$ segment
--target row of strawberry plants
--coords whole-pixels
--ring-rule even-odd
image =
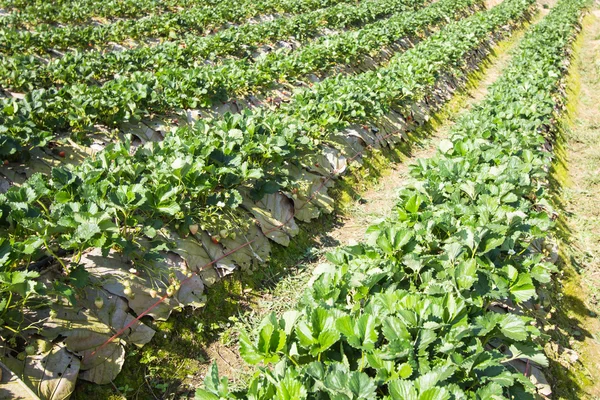
[[[43,54],[51,50],[72,50],[111,49],[114,42],[120,43],[130,39],[139,41],[148,38],[187,41],[227,24],[227,19],[236,19],[230,14],[239,6],[235,3],[225,3],[215,9],[199,6],[187,9],[184,13],[165,14],[134,20],[122,20],[111,24],[50,28],[44,27],[31,31],[5,28],[0,30],[0,51],[6,55],[23,54]],[[221,46],[252,38],[254,43],[262,43],[263,37],[281,39],[292,36],[305,37],[317,34],[320,28],[329,25],[340,26],[348,19],[352,19],[352,13],[345,9],[352,0],[305,0],[297,4],[308,7],[295,6],[299,12],[292,17],[283,17],[257,24],[248,21],[240,26],[235,26],[218,33],[217,38],[213,38],[216,44],[223,42]],[[358,17],[368,21],[383,13],[370,9]],[[290,0],[274,0],[284,4],[295,5]],[[212,13],[222,13],[223,17],[219,18]],[[364,9],[353,7],[354,13]]]
[[[99,2],[88,0],[79,0],[81,1],[57,2],[17,2],[1,2],[0,6],[11,13],[0,17],[0,26],[16,28],[29,28],[40,25],[52,27],[57,24],[66,25],[89,23],[98,18],[113,20],[123,18],[132,19],[162,13],[177,12],[183,8],[192,6],[197,2],[193,0],[169,0],[165,1],[147,0],[136,1],[130,0],[115,0]],[[205,5],[214,7],[219,4],[222,0],[212,0]]]
[[[114,0],[98,2],[86,0],[70,1],[65,3],[53,2],[0,2],[0,7],[4,7],[10,14],[0,17],[0,26],[20,28],[34,26],[42,24],[75,24],[89,22],[91,18],[136,18],[151,14],[173,11],[178,7],[188,7],[194,4],[195,0],[169,0],[165,1],[147,0]]]
[[[246,53],[257,46],[257,39],[262,43],[281,39],[280,35],[269,37],[264,35],[263,29],[248,25],[246,34],[236,31],[234,42],[231,36],[233,30],[205,38],[193,38],[189,41],[179,42],[168,42],[152,47],[145,47],[119,52],[109,52],[104,54],[99,52],[75,53],[67,53],[62,57],[53,59],[46,63],[34,56],[18,54],[11,57],[5,57],[0,60],[0,82],[8,89],[15,91],[23,91],[57,85],[81,82],[95,83],[104,81],[118,75],[128,74],[135,71],[154,70],[169,67],[192,68],[204,65],[205,59]],[[347,27],[360,21],[369,23],[374,19],[398,11],[417,8],[426,2],[411,3],[404,0],[365,1],[358,6],[346,6],[346,14],[355,16],[342,25],[331,22],[335,27]],[[330,35],[319,38],[318,43],[331,39]],[[372,16],[364,18],[365,12]],[[377,14],[373,15],[371,10],[376,10]],[[246,60],[240,60],[239,63],[244,64]],[[293,22],[290,26],[298,25]]]
[[[391,59],[387,67],[362,76],[332,79],[335,85],[324,82],[314,88],[320,98],[335,97],[335,104],[325,110],[317,103],[304,101],[310,97],[307,93],[278,111],[258,110],[197,123],[194,127],[181,128],[158,143],[150,143],[131,152],[128,143],[116,143],[80,165],[54,168],[50,177],[35,174],[23,186],[12,188],[0,198],[0,243],[2,268],[7,276],[46,254],[56,255],[66,251],[75,253],[75,263],[87,248],[118,249],[133,258],[146,252],[145,241],[164,250],[171,243],[156,233],[163,229],[174,229],[183,237],[191,232],[206,231],[215,237],[227,237],[229,232],[243,230],[248,221],[242,203],[246,199],[261,199],[265,194],[280,190],[305,190],[288,172],[290,165],[305,164],[310,167],[308,158],[318,152],[319,144],[352,122],[366,122],[380,117],[398,102],[413,103],[432,92],[441,79],[450,75],[460,76],[468,66],[462,60],[489,42],[491,36],[503,34],[509,25],[525,18],[534,0],[505,0],[501,5],[450,25],[404,54]],[[356,97],[351,94],[358,84],[366,97]],[[336,88],[337,96],[329,90]]]
[[[24,99],[20,100],[9,98],[2,99],[0,103],[0,122],[2,126],[0,133],[0,154],[5,155],[18,154],[21,148],[42,146],[56,134],[70,129],[76,132],[86,132],[89,128],[101,123],[110,126],[116,126],[124,121],[135,120],[154,112],[168,113],[175,109],[204,107],[209,106],[214,99],[223,95],[218,84],[219,81],[234,79],[237,71],[232,71],[229,75],[226,68],[223,74],[213,74],[210,68],[175,68],[169,66],[154,72],[139,71],[113,79],[100,86],[79,84],[69,85],[62,88],[37,89],[27,93]],[[355,7],[345,7],[344,15],[337,12],[326,12],[335,20],[344,25],[371,11],[385,9],[382,5],[386,4],[392,8],[402,7],[416,7],[422,4],[423,0],[372,0]],[[258,35],[262,25],[254,25],[252,37],[264,39],[264,35]],[[285,25],[294,29],[299,25],[289,23]],[[300,18],[304,19],[312,19],[308,13]],[[321,23],[312,21],[315,29]]]
[[[298,77],[327,71],[341,64],[354,64],[366,56],[393,44],[401,38],[420,36],[441,24],[461,18],[467,13],[483,8],[481,0],[461,0],[457,1],[440,1],[424,9],[411,12],[402,11],[386,19],[365,26],[359,29],[322,37],[297,49],[271,52],[251,64],[246,59],[226,61],[218,64],[198,67],[196,58],[209,54],[194,54],[193,58],[188,54],[198,49],[186,47],[182,52],[181,47],[169,48],[176,51],[166,53],[146,52],[142,58],[137,51],[107,54],[103,57],[78,58],[68,55],[43,67],[38,60],[30,56],[2,60],[0,67],[0,82],[7,88],[16,91],[74,83],[92,83],[109,79],[117,75],[122,76],[137,71],[152,69],[159,75],[164,68],[196,68],[209,78],[203,79],[213,87],[206,87],[207,97],[214,93],[239,93],[267,86],[278,81],[290,81]],[[24,59],[32,64],[20,63]]]
[[[251,2],[247,0],[233,4],[217,0],[203,1],[201,5],[197,0],[174,0],[160,1],[152,0],[130,1],[115,1],[99,2],[91,0],[82,0],[77,2],[68,2],[64,3],[56,2],[14,2],[10,1],[0,2],[0,6],[10,10],[10,14],[0,17],[0,26],[5,27],[20,28],[25,27],[29,28],[39,26],[38,29],[52,29],[58,25],[72,25],[92,22],[92,18],[102,18],[116,20],[123,18],[131,19],[136,18],[145,18],[165,14],[156,22],[173,26],[179,17],[185,20],[187,16],[178,16],[180,12],[187,13],[191,10],[197,15],[195,19],[198,24],[202,23],[206,25],[205,31],[229,23],[238,23],[256,16],[283,13],[290,13],[297,14],[332,5],[331,1],[323,0],[300,1],[286,0],[265,0]],[[205,11],[206,15],[199,14],[201,10]]]
[[[527,316],[490,310],[490,304],[512,302],[518,305],[536,298],[536,288],[549,282],[557,269],[546,254],[537,250],[534,242],[544,242],[553,226],[547,190],[548,168],[553,158],[546,145],[553,141],[556,115],[562,111],[561,79],[568,70],[566,60],[586,0],[561,0],[546,18],[526,35],[507,69],[490,90],[484,102],[460,120],[448,140],[443,141],[437,155],[412,167],[413,182],[401,191],[394,217],[367,230],[368,243],[339,249],[328,255],[328,264],[320,266],[296,309],[279,318],[271,314],[259,326],[254,341],[245,333],[240,334],[240,354],[249,364],[261,364],[245,391],[229,392],[227,379],[219,377],[215,366],[195,398],[203,400],[246,398],[261,399],[281,398],[408,399],[492,398],[535,399],[535,386],[510,362],[519,358],[543,365],[547,362],[540,348],[543,335]]]

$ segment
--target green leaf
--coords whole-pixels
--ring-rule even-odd
[[[355,371],[352,372],[348,383],[348,387],[354,395],[353,398],[356,399],[371,399],[375,397],[375,393],[377,388],[373,380],[369,376],[361,372]]]
[[[548,367],[549,363],[543,351],[537,350],[531,347],[526,344],[519,343],[515,343],[510,345],[509,349],[512,354],[514,358],[521,358],[530,360],[538,364],[543,367]]]
[[[503,315],[498,324],[502,333],[509,338],[514,340],[521,341],[527,339],[528,335],[525,323],[522,318],[513,314],[507,314],[509,313]]]
[[[537,264],[532,268],[530,273],[532,278],[541,283],[549,283],[551,280],[551,270],[547,268],[542,264]]]
[[[483,400],[502,400],[506,398],[503,393],[503,389],[498,383],[493,382],[488,384],[477,390],[477,398]]]
[[[174,215],[180,211],[180,207],[175,201],[171,201],[173,202],[162,203],[156,206],[156,209],[161,212],[168,215]]]
[[[219,380],[217,363],[213,363],[208,373],[205,378],[204,383],[205,389],[198,389],[195,394],[196,400],[218,400],[223,398],[228,399],[231,397],[229,396],[228,379],[224,377]]]
[[[0,238],[0,266],[3,266],[8,263],[12,250],[12,248],[9,241],[3,238]]]
[[[335,326],[335,318],[333,312],[322,308],[317,308],[311,312],[310,325],[303,321],[297,323],[295,331],[297,336],[302,347],[309,349],[311,355],[318,355],[326,350],[339,340],[340,333]]]
[[[376,326],[376,319],[371,315],[364,314],[356,320],[349,316],[343,316],[336,321],[336,326],[339,331],[346,336],[348,343],[355,348],[368,351],[373,350],[378,339],[378,335],[375,328]]]
[[[413,373],[413,369],[410,364],[406,363],[403,363],[398,369],[398,373],[401,379],[408,379]]]
[[[480,254],[485,254],[494,249],[501,247],[507,237],[499,235],[497,236],[488,236],[484,241],[484,247],[483,251],[480,252]]]
[[[329,330],[325,330],[320,333],[318,337],[318,341],[319,345],[312,353],[316,355],[315,352],[320,353],[324,352],[326,350],[339,340],[340,336],[339,332],[333,329]]]
[[[75,176],[69,171],[63,168],[53,168],[51,173],[52,179],[52,185],[57,189],[61,189],[64,187],[69,185],[75,181]]]
[[[275,385],[271,382],[264,376],[257,376],[252,379],[248,387],[246,394],[248,400],[269,400],[275,398],[276,394],[276,390]]]
[[[202,389],[197,389],[195,393],[195,399],[198,400],[220,400],[220,397],[206,390]]]
[[[439,147],[440,151],[444,154],[446,154],[451,150],[453,149],[453,144],[450,140],[444,139],[441,141],[440,142]]]
[[[296,335],[297,335],[301,345],[306,348],[310,348],[316,341],[311,328],[305,321],[300,321],[296,326],[295,331]]]
[[[419,399],[420,400],[446,400],[451,398],[450,393],[444,388],[438,387],[434,387],[426,390],[420,394]]]
[[[72,200],[72,197],[68,192],[64,191],[60,191],[55,193],[54,198],[57,203],[60,203],[65,204]]]
[[[289,369],[288,372],[280,382],[276,386],[276,400],[299,400],[307,398],[307,390],[303,385],[295,376],[296,374],[289,373]]]
[[[467,182],[465,182],[460,185],[459,188],[468,195],[471,199],[475,199],[476,192],[475,183],[471,181]]]
[[[293,310],[292,310],[285,312],[282,316],[280,326],[282,325],[283,326],[285,335],[289,336],[292,332],[297,321],[301,314],[299,311]]]
[[[337,329],[344,335],[348,338],[351,337],[355,337],[354,326],[354,322],[353,318],[349,315],[345,315],[337,319],[336,324]]]
[[[416,389],[414,386],[414,382],[410,381],[402,380],[398,379],[388,383],[388,389],[392,398],[392,399],[413,400],[418,400],[418,394]]]
[[[156,237],[157,233],[156,229],[152,226],[149,225],[145,225],[143,229],[143,233],[149,238],[152,239]]]
[[[97,223],[90,221],[79,224],[75,232],[75,237],[83,241],[88,241],[98,233],[100,233],[100,229]]]
[[[477,280],[477,263],[475,259],[470,259],[461,262],[458,266],[455,271],[455,278],[459,289],[462,290],[470,289],[475,281]]]
[[[462,247],[464,246],[459,243],[455,242],[454,243],[450,243],[445,245],[444,248],[448,257],[450,261],[455,261],[462,253],[464,248]]]
[[[33,236],[28,238],[23,243],[24,247],[22,251],[23,251],[24,254],[30,255],[37,251],[43,244],[44,243],[42,238],[38,236]]]
[[[418,193],[413,195],[408,199],[404,205],[405,210],[411,213],[417,213],[420,207],[423,202],[423,198]]]
[[[75,287],[81,289],[86,287],[89,283],[89,277],[90,273],[85,268],[83,265],[79,265],[69,271],[69,283]]]
[[[258,351],[252,343],[248,336],[246,332],[242,330],[239,334],[240,356],[248,363],[253,365],[257,364],[263,360],[263,357]]]
[[[519,198],[518,197],[516,194],[512,193],[508,193],[502,197],[501,201],[504,203],[512,203],[517,202]]]
[[[262,361],[265,363],[273,363],[279,360],[277,353],[281,351],[285,346],[286,342],[286,335],[283,330],[279,330],[279,324],[275,315],[276,314],[271,314],[264,319],[259,328],[258,341],[255,350],[263,357]]]
[[[530,275],[524,273],[520,273],[516,282],[513,283],[510,287],[510,291],[511,295],[515,298],[517,302],[523,302],[535,297],[536,297],[536,290],[531,279]]]

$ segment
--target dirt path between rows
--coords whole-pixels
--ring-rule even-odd
[[[551,354],[555,361],[553,389],[557,399],[600,399],[600,285],[600,62],[600,10],[597,4],[584,20],[582,33],[576,45],[576,52],[570,78],[567,128],[564,133],[563,143],[559,146],[555,172],[557,182],[561,187],[559,194],[560,221],[558,234],[561,239],[565,278],[561,281],[562,289],[560,300],[556,305],[556,324],[560,334]]]

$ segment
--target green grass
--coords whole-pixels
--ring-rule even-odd
[[[600,171],[600,160],[593,157],[584,157],[584,162],[578,163],[569,159],[576,156],[575,143],[579,143],[589,150],[600,152],[600,136],[598,131],[585,126],[580,118],[582,110],[587,106],[582,103],[598,104],[600,94],[592,90],[583,90],[585,85],[591,84],[589,66],[583,59],[590,50],[589,39],[584,40],[585,34],[580,34],[574,44],[572,63],[566,82],[568,94],[565,113],[559,123],[560,128],[554,151],[556,156],[553,166],[551,187],[555,206],[559,213],[555,235],[559,241],[559,255],[561,275],[547,290],[548,302],[552,307],[545,323],[549,328],[546,332],[551,338],[545,348],[550,361],[548,378],[552,385],[554,399],[598,399],[597,377],[598,337],[600,324],[597,318],[598,306],[591,306],[589,296],[595,292],[600,294],[600,282],[589,279],[591,261],[585,247],[591,243],[584,238],[595,235],[590,230],[589,209],[600,205],[597,200],[592,202],[581,195],[582,191],[598,185],[596,171]],[[591,29],[593,24],[598,22],[589,14],[583,21],[584,29]],[[599,241],[596,237],[594,253],[600,254]],[[581,174],[584,178],[574,181],[574,177]],[[588,98],[590,94],[599,98]]]

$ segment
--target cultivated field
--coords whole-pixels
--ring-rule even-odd
[[[479,399],[596,398],[600,396],[599,335],[600,251],[598,201],[598,183],[598,44],[600,25],[596,4],[589,0],[241,0],[237,2],[181,0],[0,0],[0,398],[46,399],[89,398],[174,399]]]

